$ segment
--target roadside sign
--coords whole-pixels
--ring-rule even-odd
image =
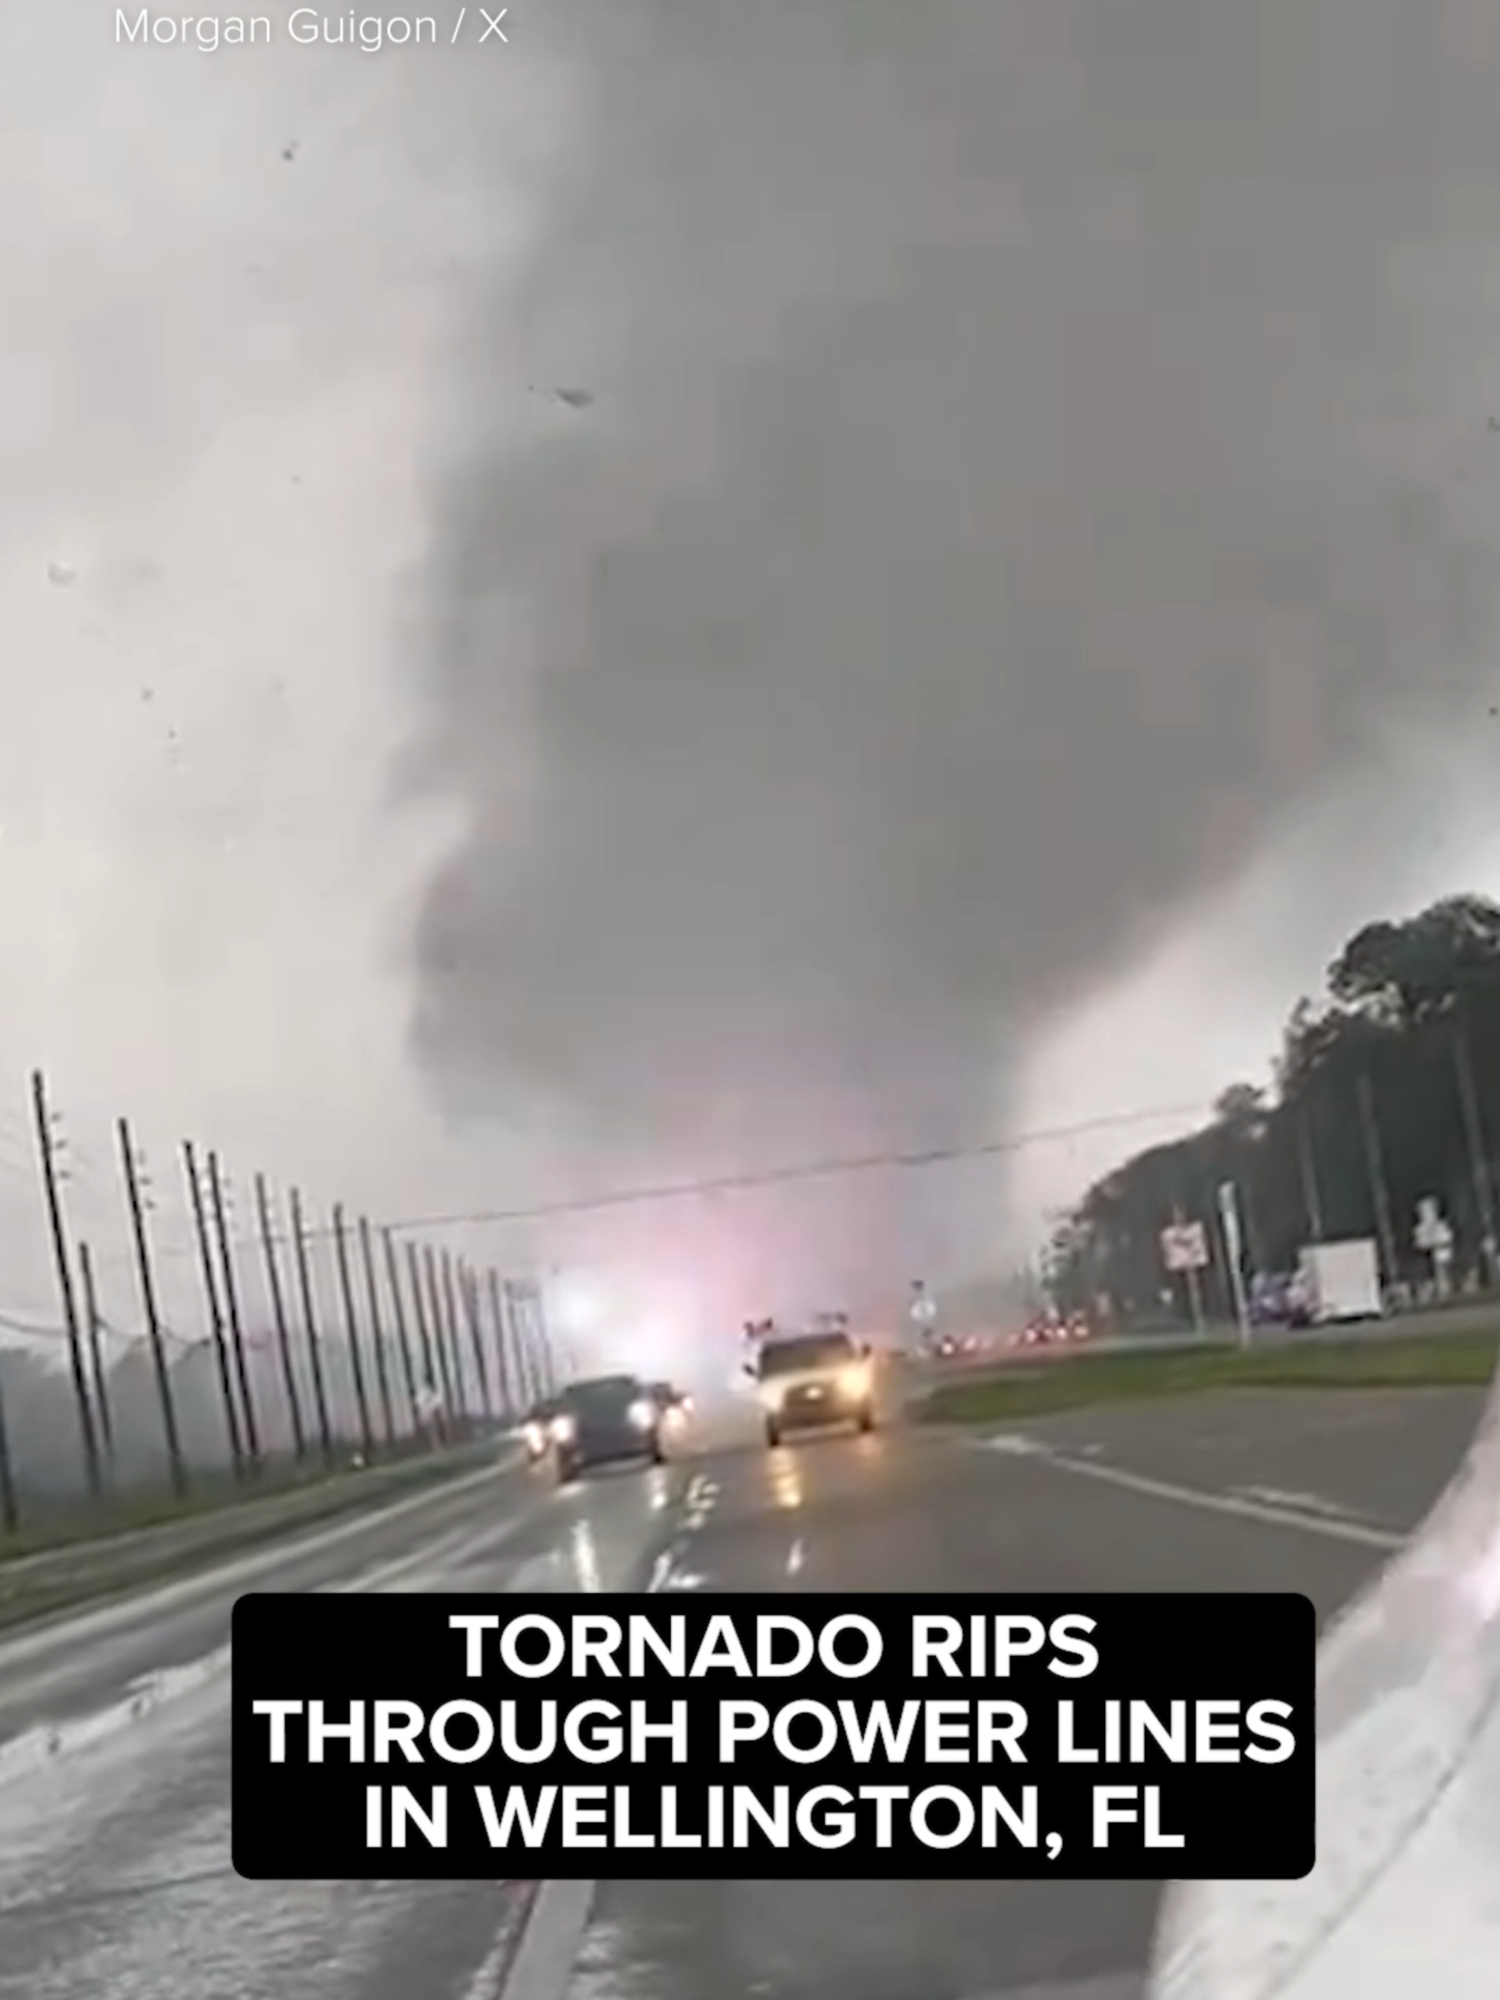
[[[1160,1240],[1164,1266],[1171,1272],[1189,1272],[1203,1270],[1210,1262],[1206,1230],[1200,1222],[1180,1222],[1161,1230]]]
[[[1417,1223],[1413,1239],[1417,1248],[1435,1257],[1440,1257],[1451,1251],[1453,1244],[1453,1230],[1441,1213],[1435,1197],[1424,1197],[1417,1206]]]
[[[1454,1236],[1453,1230],[1442,1214],[1435,1198],[1427,1195],[1418,1202],[1416,1227],[1412,1235],[1416,1247],[1430,1257],[1435,1281],[1439,1295],[1446,1298],[1452,1291]]]

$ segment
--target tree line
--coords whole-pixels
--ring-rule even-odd
[[[1065,1309],[1094,1308],[1130,1320],[1178,1303],[1177,1282],[1164,1270],[1161,1232],[1175,1221],[1200,1221],[1207,1229],[1213,1256],[1202,1276],[1204,1310],[1214,1317],[1233,1313],[1218,1215],[1220,1186],[1235,1183],[1247,1273],[1291,1271],[1307,1244],[1353,1236],[1374,1237],[1386,1286],[1420,1292],[1432,1282],[1432,1261],[1416,1242],[1419,1206],[1433,1200],[1452,1230],[1454,1278],[1467,1288],[1497,1286],[1497,1190],[1500,1174],[1500,904],[1473,893],[1443,898],[1412,917],[1368,923],[1352,936],[1329,967],[1323,993],[1299,999],[1286,1024],[1268,1088],[1236,1082],[1219,1094],[1210,1121],[1185,1137],[1141,1151],[1091,1186],[1056,1231],[1048,1255],[1051,1289]]]

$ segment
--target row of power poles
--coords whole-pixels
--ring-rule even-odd
[[[1468,1034],[1460,1021],[1449,1028],[1449,1049],[1461,1120],[1473,1208],[1480,1271],[1486,1286],[1500,1285],[1500,1211],[1493,1179],[1491,1145],[1484,1118]],[[1354,1086],[1357,1122],[1383,1276],[1387,1284],[1397,1281],[1406,1260],[1392,1205],[1376,1099],[1369,1075],[1360,1073]],[[1310,1241],[1316,1243],[1328,1240],[1314,1132],[1306,1115],[1299,1119],[1297,1141],[1299,1178]],[[1441,1199],[1448,1191],[1434,1187],[1432,1195]]]
[[[287,1236],[279,1235],[267,1181],[255,1175],[253,1232],[262,1258],[280,1390],[293,1457],[300,1464],[316,1453],[332,1468],[342,1449],[356,1448],[364,1460],[453,1440],[474,1422],[509,1422],[556,1387],[556,1373],[540,1290],[408,1239],[334,1206],[329,1224],[337,1289],[336,1307],[355,1405],[357,1440],[343,1437],[330,1406],[323,1311],[315,1284],[301,1192],[289,1190]],[[257,1480],[266,1464],[263,1420],[252,1378],[236,1257],[230,1192],[217,1154],[184,1142],[181,1155],[232,1469],[237,1480]],[[87,1242],[70,1245],[61,1192],[63,1144],[40,1071],[32,1073],[32,1102],[42,1183],[88,1490],[98,1500],[111,1482],[116,1447],[93,1258]],[[118,1119],[115,1136],[171,1488],[186,1496],[193,1477],[182,1440],[148,1222],[155,1205],[150,1177],[125,1117]],[[13,1533],[21,1513],[0,1395],[0,1526]],[[299,1372],[294,1351],[300,1340],[306,1372]]]

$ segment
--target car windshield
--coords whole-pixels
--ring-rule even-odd
[[[777,1342],[762,1348],[758,1370],[763,1377],[846,1365],[857,1358],[856,1349],[846,1334],[819,1334]]]
[[[615,1375],[572,1384],[564,1393],[559,1405],[577,1414],[598,1414],[619,1410],[642,1396],[643,1392],[640,1382],[632,1376]]]

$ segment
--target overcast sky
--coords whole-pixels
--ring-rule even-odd
[[[1500,399],[1500,14],[1479,0],[1137,0],[762,0],[517,6],[507,48],[344,50],[270,49],[123,48],[107,7],[0,2],[0,161],[7,187],[0,363],[0,589],[7,724],[0,734],[0,1048],[6,1067],[0,1191],[14,1226],[12,1307],[46,1309],[25,1161],[25,1071],[44,1061],[81,1153],[73,1196],[107,1232],[112,1114],[131,1110],[165,1182],[184,1131],[328,1199],[397,1214],[523,1205],[586,1189],[886,1148],[913,1151],[1200,1099],[1269,1055],[1285,1008],[1367,912],[1451,887],[1497,887],[1493,656]],[[666,1300],[880,1286],[990,1262],[1146,1127],[927,1176],[863,1176],[754,1202],[715,1201],[555,1232],[467,1233],[475,1253],[650,1267]]]

